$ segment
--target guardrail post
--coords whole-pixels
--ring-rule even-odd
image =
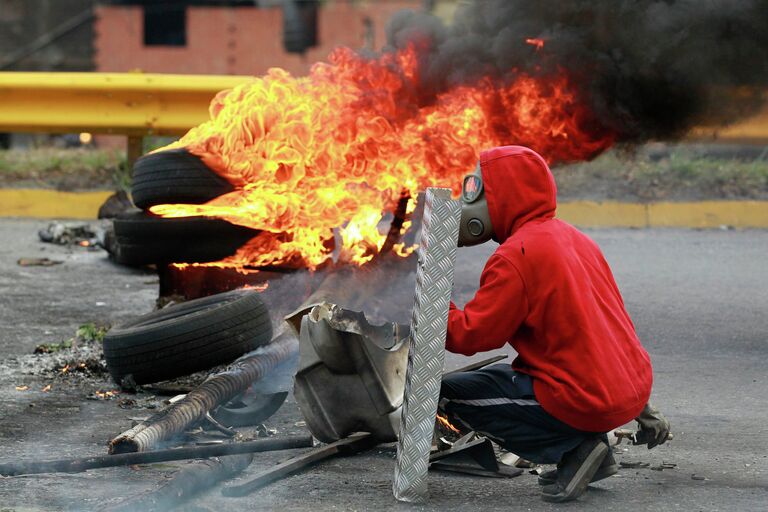
[[[143,136],[129,136],[127,141],[127,145],[126,160],[127,166],[130,171],[132,176],[133,171],[133,167],[137,159],[142,156],[143,152]]]

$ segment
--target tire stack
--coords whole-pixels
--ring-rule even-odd
[[[177,378],[230,363],[247,353],[271,342],[273,333],[269,313],[258,292],[243,288],[174,305],[148,314],[110,330],[104,339],[103,348],[107,366],[114,381],[124,389]],[[257,230],[235,225],[219,219],[204,217],[162,218],[147,211],[153,206],[163,204],[201,204],[234,190],[233,186],[210,169],[198,158],[184,149],[174,149],[146,155],[138,160],[133,168],[132,200],[137,209],[120,214],[113,220],[113,231],[106,234],[105,245],[115,262],[132,266],[219,261],[234,254],[242,245],[258,234]],[[259,394],[250,390],[211,412],[214,418],[229,426],[241,426],[259,423],[275,413],[285,400],[288,393]]]
[[[206,166],[201,159],[182,148],[149,154],[137,160],[133,170],[132,201],[139,209],[126,212],[117,216],[113,222],[113,231],[106,236],[105,245],[112,258],[118,263],[131,266],[155,264],[209,262],[220,260],[232,255],[246,242],[258,234],[257,230],[235,225],[219,219],[203,217],[165,218],[151,214],[148,208],[162,204],[201,204],[234,190],[233,186]]]

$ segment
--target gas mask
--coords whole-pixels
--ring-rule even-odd
[[[461,199],[461,216],[459,233],[458,246],[469,246],[481,244],[491,239],[493,234],[489,212],[484,190],[480,165],[479,162],[473,174],[465,176],[462,186]]]

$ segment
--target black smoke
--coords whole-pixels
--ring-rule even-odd
[[[480,0],[462,3],[450,27],[428,13],[400,12],[389,22],[388,37],[390,48],[401,48],[412,42],[419,50],[420,73],[419,94],[426,103],[436,94],[458,84],[469,83],[485,75],[501,81],[514,79],[521,72],[542,76],[564,70],[575,80],[582,100],[588,103],[604,128],[616,134],[621,142],[639,142],[652,139],[662,140],[678,137],[695,125],[723,125],[754,113],[762,102],[764,86],[768,85],[768,0]],[[524,41],[530,38],[544,39],[543,49]]]

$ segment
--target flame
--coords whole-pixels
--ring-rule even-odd
[[[226,268],[231,268],[244,275],[249,275],[259,273],[258,269],[250,268],[246,268],[254,266],[247,258],[241,258],[237,254],[233,256],[217,262],[193,263],[174,263],[170,266],[182,271],[189,268],[203,268],[207,267]]]
[[[69,364],[65,364],[62,368],[59,369],[60,373],[65,374],[74,371],[86,369],[87,366],[85,362],[81,362],[74,366]]]
[[[538,38],[527,38],[524,43],[534,46],[536,49],[536,51],[543,49],[545,43],[544,39]]]
[[[393,252],[399,256],[404,258],[409,256],[418,248],[418,244],[406,247],[404,243],[397,243],[399,244],[394,244],[393,248]]]
[[[43,392],[48,392],[52,389],[52,385],[50,384],[47,385],[40,390]]]
[[[112,390],[104,391],[98,390],[94,392],[94,394],[98,399],[105,400],[109,400],[116,397],[119,393],[119,390]]]
[[[438,413],[436,416],[437,421],[443,426],[448,429],[455,433],[459,434],[460,430],[455,427],[448,421],[447,417],[443,415]]]
[[[252,290],[259,291],[257,292],[262,292],[267,290],[269,286],[269,282],[263,282],[265,283],[255,284],[246,284],[242,286],[241,285],[241,289]]]
[[[565,72],[544,78],[519,73],[514,80],[506,82],[485,78],[474,84],[455,87],[427,101],[420,97],[418,59],[414,47],[369,60],[343,47],[333,52],[326,63],[316,63],[307,77],[295,77],[275,67],[264,76],[217,95],[210,107],[210,120],[190,130],[182,139],[165,148],[185,147],[237,188],[203,205],[157,205],[150,210],[163,217],[212,216],[262,231],[233,256],[213,265],[238,267],[293,264],[314,268],[328,260],[336,250],[340,263],[365,264],[382,248],[388,229],[380,225],[385,212],[392,211],[402,193],[414,198],[428,186],[451,187],[458,196],[460,179],[474,168],[481,149],[506,144],[523,144],[540,152],[550,161],[583,160],[611,146],[614,138],[595,129],[594,118],[578,98]],[[415,200],[408,200],[407,215],[415,209]],[[413,249],[398,247],[400,255]]]
[[[29,390],[29,386],[27,385],[21,385],[19,386],[15,386],[16,391],[25,391]]]

